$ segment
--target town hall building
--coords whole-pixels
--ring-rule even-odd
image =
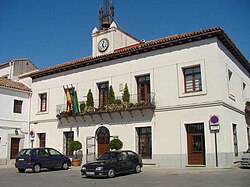
[[[114,19],[114,5],[106,0],[99,10],[99,27],[92,30],[92,56],[82,58],[40,70],[30,74],[32,81],[31,88],[32,92],[30,110],[30,130],[36,134],[31,138],[32,146],[37,147],[52,147],[71,157],[73,153],[68,150],[68,143],[73,140],[79,140],[82,144],[82,163],[91,161],[107,150],[109,141],[118,137],[123,143],[123,149],[133,150],[142,156],[144,164],[153,164],[160,167],[184,167],[188,166],[223,167],[231,166],[240,160],[241,155],[249,146],[249,127],[246,122],[244,109],[250,95],[250,66],[248,61],[222,28],[217,27],[171,36],[150,41],[140,41],[118,27]],[[115,99],[110,96],[113,90]]]

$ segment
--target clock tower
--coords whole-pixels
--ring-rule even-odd
[[[92,55],[93,57],[107,54],[112,53],[120,49],[135,45],[140,43],[140,41],[125,32],[118,27],[114,20],[114,7],[113,3],[108,0],[103,0],[103,4],[101,5],[100,5],[98,13],[99,13],[99,28],[94,28],[92,32]]]

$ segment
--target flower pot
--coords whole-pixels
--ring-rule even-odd
[[[72,166],[80,166],[81,161],[79,160],[81,159],[73,159],[72,162]]]

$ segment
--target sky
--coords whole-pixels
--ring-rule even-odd
[[[93,29],[99,25],[98,18],[98,9],[100,4],[102,4],[102,0],[0,0],[0,63],[13,59],[22,58],[28,58],[40,69],[74,60],[82,57],[91,56],[92,44],[91,34]],[[125,31],[138,39],[143,39],[147,41],[182,33],[197,31],[198,30],[220,26],[229,36],[246,58],[250,61],[250,0],[145,0],[113,0],[115,11],[115,20],[118,26]]]

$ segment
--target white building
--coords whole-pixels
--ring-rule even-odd
[[[17,153],[22,148],[30,146],[29,132],[29,111],[31,94],[31,90],[29,87],[31,83],[31,79],[28,77],[20,80],[20,76],[26,73],[33,71],[37,69],[29,59],[23,58],[25,59],[15,59],[4,62],[0,64],[0,106],[2,106],[2,110],[0,112],[0,165],[12,164]]]
[[[34,146],[45,146],[54,147],[65,154],[70,155],[67,148],[69,141],[75,139],[83,143],[83,162],[92,160],[108,148],[108,141],[117,137],[123,141],[123,149],[131,149],[142,155],[144,163],[156,164],[161,167],[184,167],[190,165],[212,167],[217,166],[221,167],[230,166],[239,160],[242,153],[247,149],[249,142],[249,128],[246,123],[244,114],[245,102],[249,100],[250,92],[250,66],[247,60],[223,30],[219,27],[171,36],[147,42],[141,42],[118,28],[115,23],[111,14],[104,18],[100,12],[100,29],[95,28],[92,33],[92,43],[93,56],[75,60],[60,65],[49,67],[31,74],[32,82],[32,89],[30,127],[36,134],[34,141]],[[66,112],[66,97],[63,87],[74,88],[77,92],[79,102],[87,99],[87,94],[90,88],[94,98],[94,109],[73,114]],[[117,98],[121,98],[126,83],[130,93],[130,104],[123,103],[123,108],[120,104],[107,106],[108,91],[111,84]],[[213,125],[212,129],[220,129],[216,134],[210,130],[210,125]],[[217,117],[219,121],[209,121],[213,115]],[[108,20],[108,24],[102,24]]]
[[[25,147],[30,147],[29,132],[29,111],[31,92],[30,88],[21,83],[5,78],[0,77],[0,106],[2,106],[2,110],[0,110],[0,165],[12,164],[15,157],[19,150]]]

